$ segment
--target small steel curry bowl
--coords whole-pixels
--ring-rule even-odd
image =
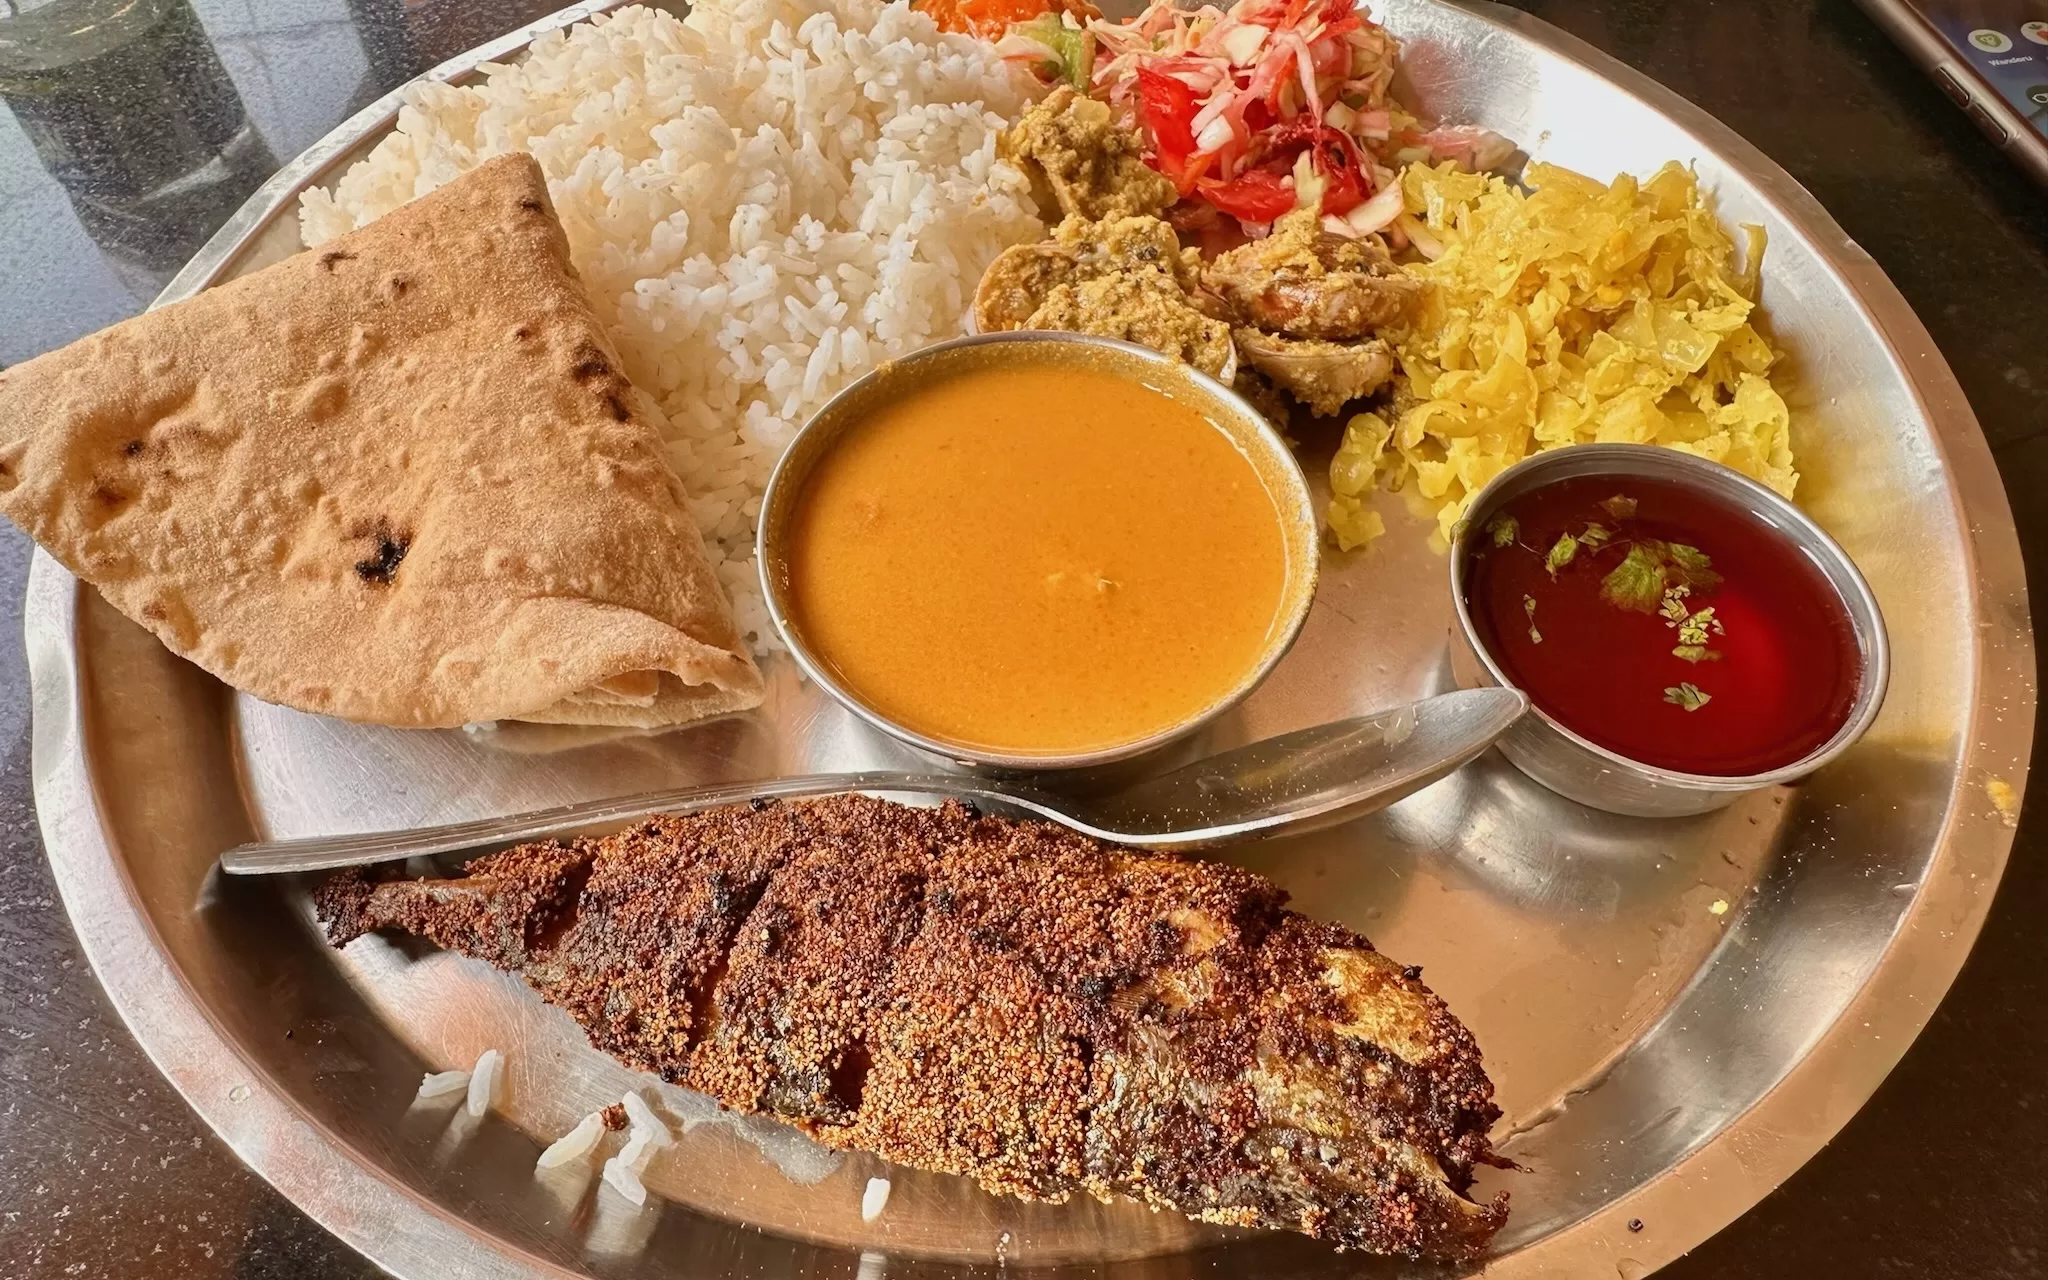
[[[1223,384],[1154,350],[1118,340],[1063,332],[1016,331],[965,337],[927,347],[899,360],[886,361],[834,397],[808,421],[779,460],[765,493],[758,528],[757,557],[767,609],[785,644],[807,677],[859,718],[903,742],[969,768],[1006,773],[1091,768],[1138,756],[1191,734],[1237,705],[1271,672],[1292,645],[1311,606],[1318,574],[1319,527],[1309,488],[1287,442],[1255,408]],[[930,737],[895,721],[849,690],[808,642],[793,613],[787,551],[790,522],[816,466],[846,433],[863,423],[875,408],[927,383],[993,362],[1033,361],[1110,373],[1166,394],[1197,412],[1226,434],[1259,474],[1278,511],[1286,557],[1286,574],[1278,620],[1256,665],[1233,687],[1185,721],[1141,739],[1073,753],[1011,754]]]
[[[1838,757],[1865,733],[1881,708],[1889,676],[1889,645],[1879,607],[1863,576],[1840,546],[1806,514],[1773,491],[1725,466],[1674,449],[1636,444],[1588,444],[1541,452],[1502,472],[1476,496],[1454,538],[1450,556],[1450,587],[1464,646],[1485,683],[1514,687],[1478,634],[1465,598],[1468,544],[1502,507],[1521,495],[1575,475],[1609,475],[1660,479],[1742,508],[1774,530],[1817,567],[1848,613],[1861,663],[1859,687],[1844,724],[1829,740],[1799,760],[1769,772],[1737,776],[1690,774],[1643,764],[1589,741],[1536,706],[1496,742],[1503,754],[1529,776],[1566,797],[1609,812],[1648,817],[1680,817],[1723,807],[1744,794],[1804,777]]]

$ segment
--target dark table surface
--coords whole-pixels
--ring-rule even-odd
[[[1523,6],[1646,72],[1723,119],[1801,180],[1882,265],[1927,323],[1969,395],[1998,459],[2031,566],[2048,565],[2048,195],[2030,186],[1847,0],[1521,0]],[[82,958],[44,862],[31,796],[26,671],[18,637],[28,546],[10,526],[0,531],[0,867],[0,1276],[117,1276],[314,1280],[379,1274],[249,1173],[155,1072],[113,1013]],[[136,311],[260,179],[368,100],[441,59],[557,7],[552,0],[188,0],[195,21],[168,59],[219,161],[200,190],[150,198],[132,164],[164,146],[165,90],[121,70],[107,76],[99,106],[112,114],[90,140],[30,139],[38,124],[0,107],[0,366],[19,362]],[[1677,1278],[1905,1277],[2018,1280],[2048,1275],[2048,873],[2043,809],[2030,803],[1989,923],[1955,986],[1895,1073],[1835,1141],[1763,1204],[1664,1273]],[[0,79],[12,7],[0,0]]]

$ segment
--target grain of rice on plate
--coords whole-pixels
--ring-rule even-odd
[[[996,138],[1025,104],[1028,82],[974,38],[940,33],[927,15],[873,0],[703,0],[684,18],[636,6],[539,38],[518,65],[490,65],[477,86],[420,85],[400,113],[397,129],[335,185],[302,196],[302,239],[314,247],[422,195],[495,154],[526,149],[542,164],[577,267],[635,382],[662,402],[672,462],[686,482],[711,558],[756,649],[779,648],[761,601],[752,556],[755,521],[770,470],[797,429],[829,396],[880,361],[960,333],[976,281],[1001,249],[1044,236],[1024,174],[996,158]]]

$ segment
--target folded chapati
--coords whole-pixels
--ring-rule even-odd
[[[356,232],[179,304],[141,316],[0,374],[0,510],[167,645],[230,684],[269,701],[348,719],[409,726],[450,726],[499,718],[654,727],[758,704],[763,688],[658,441],[659,408],[629,383],[575,276],[537,164],[527,155],[502,156]]]

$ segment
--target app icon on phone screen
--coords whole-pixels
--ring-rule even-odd
[[[2001,32],[1992,29],[1981,28],[1970,31],[1968,38],[1972,45],[1987,53],[2000,53],[2009,51],[2013,46],[2011,39]]]
[[[2022,24],[2020,29],[2023,36],[2027,39],[2037,44],[2048,45],[2048,21],[2030,21]]]

